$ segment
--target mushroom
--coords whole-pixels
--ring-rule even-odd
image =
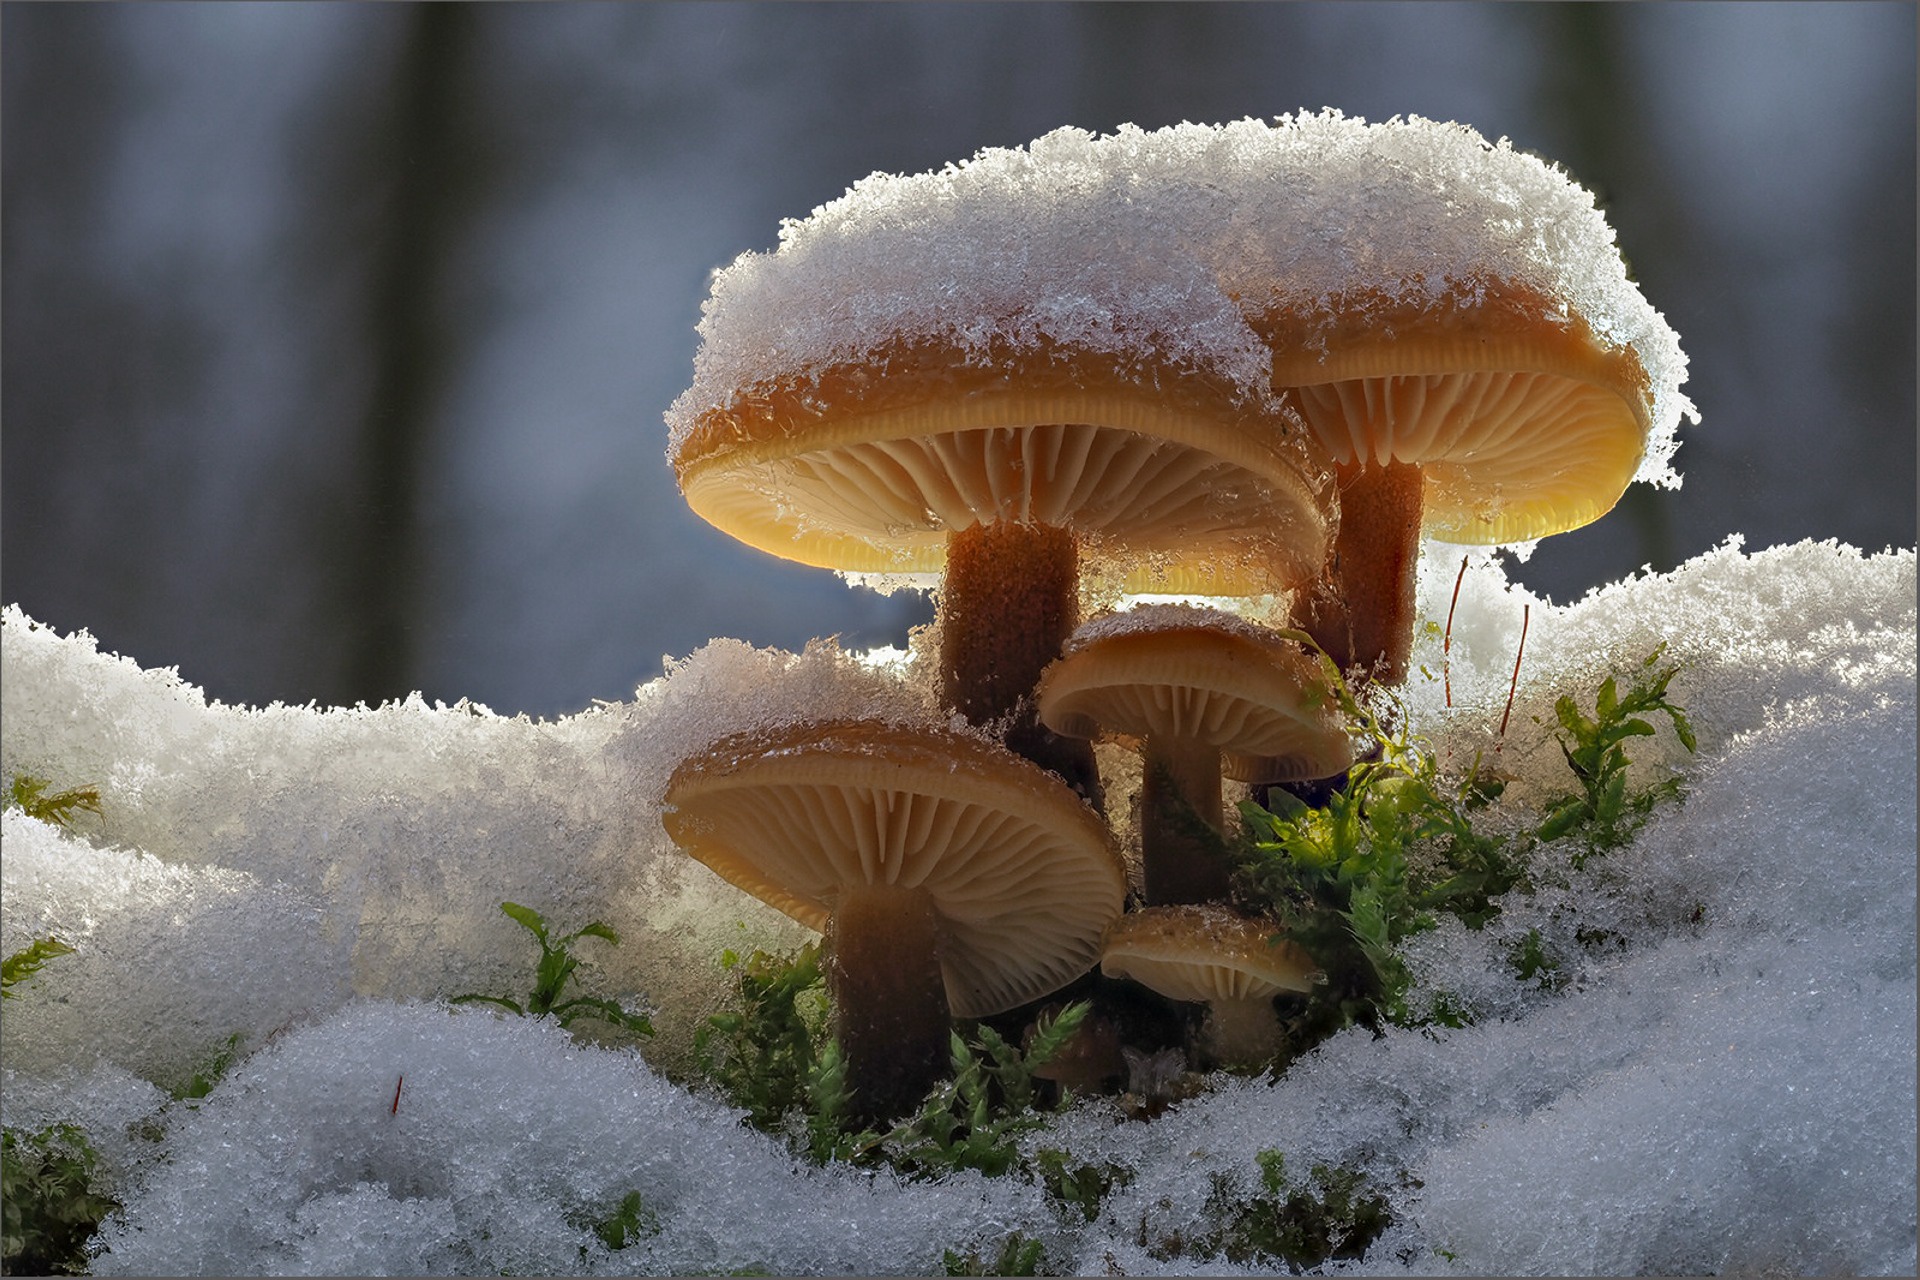
[[[1386,684],[1404,682],[1410,654],[1417,546],[1422,533],[1449,542],[1488,545],[1525,541],[1583,526],[1611,509],[1641,466],[1653,420],[1651,382],[1632,346],[1609,343],[1568,303],[1541,290],[1505,281],[1463,277],[1415,300],[1359,288],[1340,298],[1274,301],[1249,318],[1273,349],[1273,384],[1287,393],[1335,466],[1340,509],[1329,590],[1312,595],[1295,614],[1343,669],[1378,665]]]
[[[1317,575],[1326,555],[1325,465],[1304,446],[1305,429],[1259,399],[1169,358],[1085,350],[1038,339],[1000,343],[989,359],[941,336],[902,336],[865,356],[741,386],[677,437],[670,458],[693,511],[749,545],[801,562],[858,574],[944,573],[938,603],[941,703],[976,725],[993,726],[1010,748],[1053,770],[1099,804],[1090,746],[1054,736],[1035,720],[1031,697],[1040,673],[1078,621],[1082,553],[1098,556],[1130,590],[1251,596],[1288,589]]]
[[[1274,937],[1278,927],[1216,906],[1178,905],[1148,908],[1125,915],[1110,928],[1101,959],[1101,972],[1111,978],[1131,979],[1170,999],[1207,1004],[1209,1010],[1200,1041],[1204,1051],[1223,1066],[1254,1067],[1272,1058],[1279,1048],[1279,1025],[1271,1002],[1278,994],[1307,992],[1326,979],[1308,954],[1295,943]]]
[[[1220,611],[1175,605],[1144,606],[1087,623],[1070,639],[1066,653],[1045,671],[1036,697],[1042,722],[1058,733],[1091,740],[1106,732],[1143,739],[1141,832],[1145,901],[1152,904],[1225,900],[1232,870],[1215,840],[1182,821],[1181,802],[1215,834],[1223,830],[1222,777],[1257,784],[1319,779],[1343,772],[1352,761],[1351,743],[1316,657],[1278,634]]]
[[[1126,873],[1101,819],[1056,778],[998,746],[969,733],[869,720],[839,720],[730,734],[678,765],[667,786],[663,822],[674,842],[728,881],[827,936],[827,984],[856,1109],[868,1120],[882,1122],[916,1103],[947,1065],[950,1017],[984,1017],[1047,995],[1092,969],[1102,933],[1123,907]]]

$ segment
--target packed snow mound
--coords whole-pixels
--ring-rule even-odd
[[[1128,1171],[1090,1223],[1020,1177],[904,1184],[891,1175],[809,1168],[673,1077],[672,1022],[682,1037],[722,993],[721,947],[788,946],[807,935],[672,850],[659,827],[658,791],[677,760],[731,729],[775,721],[800,704],[924,714],[926,671],[863,662],[823,644],[796,655],[716,641],[620,703],[545,722],[411,700],[369,710],[212,705],[173,671],[146,671],[8,610],[0,618],[0,770],[100,789],[103,813],[64,831],[9,813],[0,872],[0,947],[55,933],[76,947],[15,992],[0,1030],[8,1127],[75,1121],[93,1133],[127,1208],[103,1231],[98,1269],[116,1273],[939,1272],[944,1248],[990,1256],[1013,1231],[1042,1242],[1050,1271],[1149,1273],[1241,1270],[1193,1244],[1224,1188],[1251,1194],[1262,1149],[1359,1170],[1390,1199],[1395,1224],[1350,1270],[1368,1273],[1913,1272],[1915,1256],[1915,556],[1810,542],[1748,554],[1735,541],[1666,574],[1644,574],[1560,606],[1508,584],[1498,558],[1430,545],[1420,572],[1421,637],[1406,713],[1455,766],[1480,756],[1513,780],[1501,802],[1532,806],[1565,783],[1552,702],[1640,664],[1658,644],[1683,668],[1668,690],[1699,731],[1695,756],[1666,734],[1635,740],[1637,771],[1683,771],[1686,799],[1660,808],[1633,844],[1574,868],[1568,849],[1542,847],[1538,892],[1510,895],[1486,930],[1444,927],[1412,941],[1417,998],[1448,1001],[1476,1018],[1461,1030],[1343,1032],[1273,1081],[1216,1077],[1213,1090],[1143,1124],[1100,1099],[1078,1103],[1029,1141]],[[601,918],[621,930],[620,946],[582,945],[584,989],[655,1007],[662,1045],[595,1045],[543,1023],[442,1003],[458,992],[521,993],[535,953],[499,901],[533,905],[563,929]],[[241,1057],[210,1096],[179,1103],[163,1094],[238,1033]],[[592,1228],[638,1191],[649,1230],[614,1250]],[[1508,958],[1529,933],[1562,961],[1554,984],[1522,980]]]
[[[1271,355],[1242,310],[1277,291],[1351,314],[1356,284],[1374,290],[1377,305],[1438,304],[1450,287],[1496,280],[1536,291],[1585,321],[1603,342],[1631,347],[1650,380],[1653,428],[1637,480],[1677,485],[1671,465],[1678,422],[1694,408],[1680,390],[1687,364],[1675,334],[1628,277],[1611,229],[1589,193],[1558,167],[1460,124],[1405,116],[1374,124],[1330,109],[1320,113],[1146,130],[1128,124],[1105,136],[1063,127],[1018,148],[986,148],[962,163],[911,176],[875,173],[803,219],[784,221],[773,252],[747,252],[713,275],[692,383],[667,411],[671,453],[705,413],[728,406],[737,393],[771,378],[801,377],[907,337],[937,339],[984,358],[996,344],[1023,350],[1043,343],[1208,373],[1257,402],[1271,396]]]

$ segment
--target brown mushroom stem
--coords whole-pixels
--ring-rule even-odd
[[[1272,1060],[1281,1048],[1281,1027],[1275,1015],[1272,997],[1222,998],[1210,1002],[1208,1015],[1202,1029],[1200,1048],[1218,1064],[1229,1067],[1256,1067]]]
[[[1222,797],[1221,750],[1203,741],[1155,733],[1145,743],[1141,801],[1141,836],[1145,901],[1150,905],[1225,901],[1229,894],[1232,869],[1218,845],[1198,823],[1216,833],[1221,829]],[[1191,811],[1192,819],[1183,820],[1182,807]]]
[[[1325,649],[1343,672],[1357,665],[1371,672],[1382,661],[1377,680],[1393,687],[1405,682],[1411,650],[1416,568],[1422,516],[1423,478],[1420,467],[1396,461],[1381,465],[1357,461],[1336,466],[1340,511],[1331,564],[1331,590],[1308,600],[1302,610],[1302,627]]]
[[[834,1011],[834,1028],[845,1062],[855,1122],[881,1126],[915,1107],[947,1068],[950,1016],[937,950],[940,926],[931,895],[923,889],[872,885],[846,889],[837,905],[828,932],[827,984]]]
[[[975,525],[950,535],[939,607],[942,704],[974,724],[1003,726],[1006,747],[1059,776],[1099,808],[1101,795],[1091,743],[1056,734],[1039,723],[1032,696],[1043,669],[1056,658],[1078,621],[1078,552],[1072,531],[1043,524],[1002,521]]]

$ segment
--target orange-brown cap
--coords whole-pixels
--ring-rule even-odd
[[[1219,748],[1223,775],[1244,782],[1264,783],[1323,778],[1342,772],[1352,763],[1352,745],[1317,660],[1295,642],[1218,611],[1182,606],[1146,606],[1086,623],[1070,642],[1066,653],[1045,671],[1036,694],[1041,721],[1057,733],[1086,738],[1109,734],[1188,740]]]
[[[1125,868],[1101,819],[1057,778],[982,738],[954,731],[870,721],[832,721],[730,735],[678,766],[667,787],[663,820],[671,839],[719,875],[814,929],[826,931],[840,895],[851,886],[882,885],[925,889],[943,926],[938,950],[951,1011],[961,1017],[987,1016],[1050,993],[1083,974],[1096,962],[1101,934],[1122,909]]]
[[[1324,977],[1305,950],[1287,940],[1271,941],[1277,927],[1271,922],[1252,919],[1219,907],[1199,905],[1151,907],[1122,916],[1108,932],[1100,965],[1105,976],[1134,980],[1173,1000],[1206,1002],[1268,999],[1284,992],[1307,993]]]
[[[1527,286],[1475,279],[1396,296],[1359,286],[1334,299],[1274,297],[1248,318],[1272,348],[1274,387],[1287,390],[1325,452],[1338,464],[1401,462],[1422,468],[1425,533],[1453,543],[1490,544],[1529,540],[1581,526],[1610,511],[1643,463],[1654,418],[1651,381],[1632,347],[1603,341],[1568,304]]]
[[[1271,403],[1261,406],[1224,380],[1148,359],[1078,351],[1049,343],[1001,344],[989,359],[934,337],[921,337],[807,372],[742,388],[723,406],[705,411],[675,443],[671,459],[689,505],[710,523],[754,547],[804,563],[857,573],[930,573],[943,568],[948,534],[999,520],[1070,527],[1090,549],[1123,563],[1128,589],[1242,595],[1285,589],[1317,573],[1327,545],[1326,463],[1313,452],[1303,426]]]

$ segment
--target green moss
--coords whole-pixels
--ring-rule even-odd
[[[8,1128],[0,1138],[0,1214],[5,1222],[0,1237],[0,1270],[9,1275],[84,1274],[87,1269],[86,1244],[107,1214],[121,1206],[106,1193],[97,1175],[98,1156],[84,1132],[75,1125],[61,1124],[33,1133]]]
[[[512,902],[502,902],[499,909],[530,932],[540,948],[531,991],[524,1003],[508,997],[470,993],[454,997],[452,1003],[482,1002],[494,1004],[521,1016],[554,1017],[562,1028],[583,1017],[597,1019],[636,1036],[652,1036],[654,1028],[645,1014],[629,1012],[613,999],[585,996],[561,999],[581,960],[572,954],[572,945],[589,936],[617,945],[620,937],[611,927],[597,920],[561,937],[553,936],[544,917],[539,912]]]

